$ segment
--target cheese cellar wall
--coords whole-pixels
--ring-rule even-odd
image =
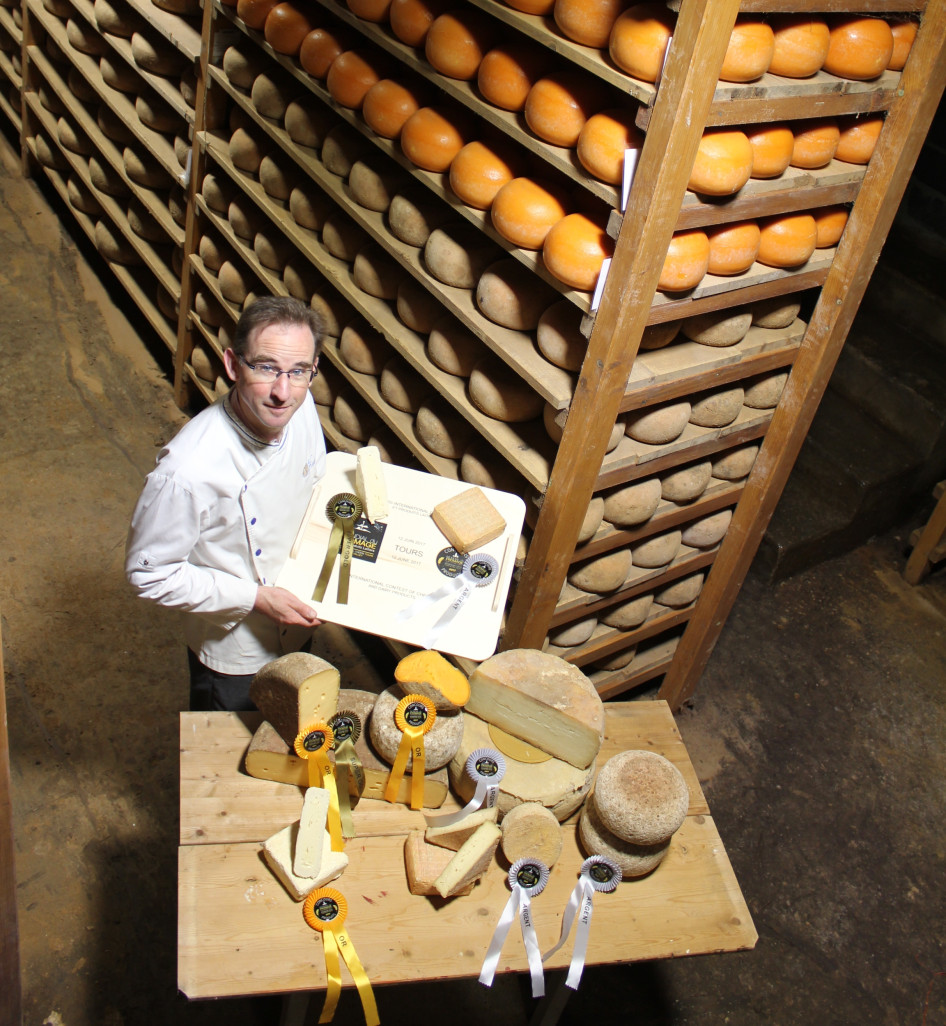
[[[782,74],[730,66],[734,54],[754,56],[801,23],[839,27],[845,3],[690,0],[678,12],[648,4],[663,56],[650,70],[633,64],[625,50],[638,9],[588,25],[565,0],[535,14],[531,3],[470,0],[451,9],[420,0],[216,3],[182,17],[138,0],[119,18],[105,1],[26,0],[23,50],[25,143],[175,354],[177,399],[213,398],[226,387],[220,360],[241,307],[260,293],[292,294],[311,302],[325,319],[327,372],[312,386],[327,439],[342,452],[373,443],[392,461],[522,495],[530,511],[501,648],[544,647],[584,668],[605,698],[664,675],[661,693],[676,708],[692,691],[810,420],[887,228],[943,85],[942,3],[867,1],[870,24],[921,25],[904,73],[889,52],[872,67],[785,68]],[[622,214],[620,172],[625,147],[638,151],[636,173]],[[0,43],[17,40],[16,7],[0,7]],[[604,258],[612,260],[598,308],[591,312],[591,291]],[[16,87],[15,46],[3,43],[0,68]]]

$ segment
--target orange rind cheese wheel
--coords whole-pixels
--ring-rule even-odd
[[[751,82],[768,72],[774,51],[774,33],[768,22],[740,17],[735,24],[719,75],[720,80],[731,82]]]
[[[346,0],[347,7],[359,18],[366,21],[377,23],[387,22],[391,0]]]
[[[347,30],[321,27],[312,30],[303,40],[298,55],[299,62],[304,70],[313,77],[321,80],[325,79],[334,61],[344,52],[348,51],[354,43],[355,36]]]
[[[589,291],[594,289],[604,260],[613,254],[613,242],[602,227],[583,213],[571,213],[550,228],[543,245],[543,261],[548,271],[556,278],[572,288]]]
[[[527,125],[536,136],[554,145],[565,147],[574,147],[586,121],[604,105],[605,96],[596,82],[580,71],[565,71],[541,78],[531,88],[525,103],[524,114]]]
[[[702,230],[678,232],[672,237],[657,286],[660,291],[671,292],[688,291],[696,287],[707,273],[710,253],[710,247],[708,237]]]
[[[238,0],[236,7],[237,16],[250,28],[260,30],[264,28],[266,19],[271,11],[276,6],[277,0]]]
[[[760,246],[761,232],[758,224],[754,221],[744,221],[724,225],[706,230],[710,249],[708,265],[708,273],[715,275],[726,276],[741,274],[748,270],[756,260]]]
[[[461,80],[468,80],[476,77],[479,66],[491,45],[492,23],[483,13],[475,9],[456,9],[440,15],[433,21],[426,35],[424,46],[427,60],[435,70],[450,78]]]
[[[391,0],[389,11],[389,24],[394,35],[408,46],[419,47],[423,45],[430,26],[436,18],[447,9],[447,0]]]
[[[802,265],[810,258],[816,248],[817,234],[815,220],[811,214],[803,213],[791,215],[781,215],[764,219],[760,224],[761,234],[758,261],[768,266],[780,268],[794,268]]]
[[[836,159],[844,162],[858,164],[867,164],[872,156],[884,122],[882,115],[863,117],[852,117],[840,119],[838,123],[840,133],[839,140],[835,155]]]
[[[791,166],[806,169],[817,169],[825,166],[834,158],[840,138],[840,133],[837,122],[832,118],[800,123],[800,127],[794,131],[794,142]]]
[[[752,163],[751,178],[766,179],[780,176],[790,165],[794,148],[794,136],[790,128],[784,124],[769,124],[751,127],[746,134],[752,150]]]
[[[332,62],[326,77],[326,86],[333,99],[342,106],[359,110],[368,91],[381,77],[381,61],[374,51],[363,49],[345,51]]]
[[[596,178],[612,184],[620,184],[623,179],[623,171],[626,149],[641,151],[644,135],[636,128],[633,109],[613,109],[599,112],[588,119],[578,137],[576,151],[579,160],[586,170]]]
[[[549,230],[568,213],[563,190],[549,181],[520,177],[514,179],[502,187],[495,196],[491,208],[491,218],[494,228],[508,241],[523,248],[533,250],[541,249]]]
[[[614,22],[609,41],[609,51],[611,58],[617,66],[630,75],[648,82],[655,82],[661,70],[669,41],[675,26],[675,17],[663,3],[645,3],[636,5],[623,12]]]
[[[555,0],[505,0],[506,6],[524,13],[542,16],[552,13]]]
[[[816,231],[816,248],[828,248],[838,245],[849,216],[848,208],[843,205],[833,205],[816,209],[812,213],[815,221]]]
[[[450,165],[449,179],[451,188],[460,200],[472,208],[483,210],[489,209],[497,192],[517,176],[518,152],[515,146],[507,141],[485,142],[476,139],[462,147]]]
[[[745,133],[738,130],[708,130],[702,136],[688,184],[690,190],[706,195],[725,196],[738,192],[749,180],[753,165],[753,150]]]
[[[838,20],[831,26],[828,51],[823,66],[823,70],[842,78],[865,81],[878,77],[888,67],[893,51],[893,34],[887,22],[879,18],[865,17],[845,17]]]
[[[916,37],[918,26],[917,22],[908,20],[889,22],[894,42],[891,57],[887,66],[889,70],[899,71],[904,68],[906,61]]]
[[[385,138],[397,138],[408,118],[421,107],[418,93],[399,82],[389,79],[380,79],[366,92],[362,106],[362,114],[369,127],[377,134]]]
[[[558,27],[566,37],[583,45],[601,48],[607,47],[614,22],[627,5],[627,0],[595,0],[591,3],[586,0],[555,0],[553,16]]]
[[[827,55],[830,37],[829,24],[821,17],[799,14],[773,15],[770,20],[774,33],[774,50],[769,69],[770,73],[791,78],[807,78],[817,73],[821,68]]]
[[[482,96],[491,104],[504,110],[517,111],[523,109],[531,87],[541,75],[546,59],[542,53],[529,43],[514,42],[495,47],[486,53],[477,71],[477,85]]]
[[[466,141],[465,135],[467,130],[465,120],[461,115],[444,108],[421,107],[407,119],[402,128],[400,138],[402,152],[416,165],[426,170],[438,172],[446,171]]]
[[[264,27],[264,37],[276,52],[291,56],[297,55],[304,39],[314,26],[307,15],[293,3],[279,3],[268,13]]]

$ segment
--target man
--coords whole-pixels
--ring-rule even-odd
[[[281,654],[301,648],[319,622],[312,607],[272,583],[286,559],[314,487],[325,471],[325,443],[308,385],[317,372],[321,327],[317,316],[305,303],[286,297],[262,297],[246,309],[236,326],[232,347],[224,353],[225,370],[234,384],[229,394],[198,414],[163,448],[146,482],[133,516],[126,549],[126,575],[139,596],[184,613],[184,632],[189,652],[192,709],[252,709],[248,687],[257,669]]]

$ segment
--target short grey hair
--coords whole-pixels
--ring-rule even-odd
[[[322,321],[318,313],[304,302],[293,297],[267,295],[256,300],[243,310],[235,328],[231,347],[238,356],[245,357],[253,340],[263,329],[273,325],[286,326],[308,326],[313,336],[315,358],[319,355],[324,330]]]

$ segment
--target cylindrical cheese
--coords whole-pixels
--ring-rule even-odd
[[[625,428],[626,434],[637,441],[649,444],[665,444],[673,441],[681,435],[689,420],[691,409],[690,402],[684,401],[662,405],[648,410],[632,412],[628,415]]]
[[[655,752],[643,750],[630,750],[618,754],[607,761],[598,774],[592,801],[602,825],[613,834],[634,844],[651,845],[666,843],[686,819],[689,806],[689,792],[682,774],[669,760]]]
[[[425,773],[447,765],[457,752],[462,742],[464,727],[464,712],[437,711],[433,726],[424,736]],[[396,708],[403,696],[394,689],[388,688],[380,694],[374,706],[369,722],[370,739],[377,753],[390,765],[394,763],[403,734],[396,724],[394,716]],[[413,768],[413,756],[409,754],[406,766],[407,773]]]
[[[727,509],[715,513],[696,521],[684,528],[682,535],[683,544],[698,548],[708,548],[718,543],[724,537],[732,518],[732,511]]]
[[[631,553],[634,566],[648,568],[659,568],[671,563],[678,553],[682,536],[681,531],[670,531],[665,533],[656,535],[631,547]]]
[[[509,423],[520,423],[534,419],[541,413],[544,403],[542,397],[525,382],[508,371],[507,367],[496,358],[491,356],[481,358],[471,373],[468,383],[469,397],[474,406],[490,417]]]
[[[716,428],[729,425],[736,419],[742,407],[744,395],[743,387],[736,386],[704,394],[694,398],[689,422],[698,426]]]
[[[576,565],[572,567],[568,575],[568,582],[581,590],[601,594],[616,590],[624,583],[632,566],[632,557],[631,550],[625,547]]]
[[[680,503],[691,502],[700,496],[705,490],[710,482],[712,470],[712,464],[709,460],[685,466],[664,475],[660,480],[662,498],[674,502]]]
[[[603,517],[616,527],[625,528],[636,526],[645,522],[653,515],[661,498],[661,480],[653,478],[618,487],[604,496]]]

